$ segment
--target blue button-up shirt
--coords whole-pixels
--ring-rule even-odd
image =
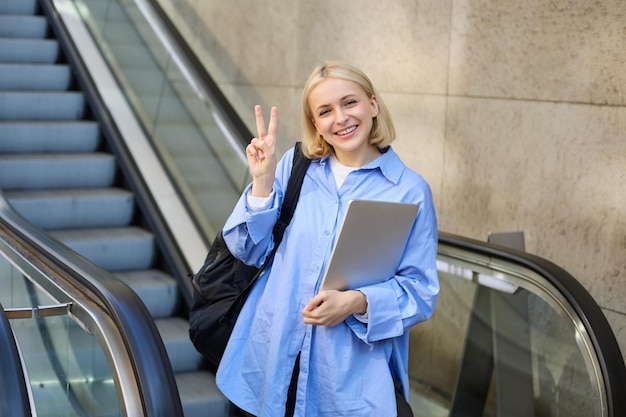
[[[388,417],[397,415],[393,379],[400,379],[408,396],[408,329],[432,315],[439,288],[436,266],[437,222],[430,188],[423,178],[405,166],[393,150],[389,148],[379,158],[349,174],[342,186],[338,190],[327,158],[313,161],[309,166],[295,213],[273,260],[251,292],[239,316],[217,373],[217,384],[224,394],[236,405],[257,416],[284,416],[287,391],[297,355],[301,354],[295,416],[312,416]],[[323,271],[348,202],[352,198],[417,203],[420,208],[396,276],[383,282],[359,288],[366,296],[368,303],[368,318],[366,324],[352,315],[335,327],[305,325],[300,311],[318,291]],[[245,190],[224,227],[224,238],[233,254],[249,264],[261,265],[273,246],[272,229],[277,218],[292,164],[293,148],[278,163],[272,201],[268,209],[256,212],[248,208]]]

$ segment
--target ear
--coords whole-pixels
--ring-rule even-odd
[[[379,113],[379,109],[377,100],[375,96],[373,95],[370,100],[370,103],[372,107],[372,117],[375,118],[377,117]]]

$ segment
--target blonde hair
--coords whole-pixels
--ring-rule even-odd
[[[378,107],[378,114],[373,120],[369,143],[383,149],[390,145],[395,139],[395,129],[389,112],[382,99],[378,94],[369,78],[360,70],[346,63],[328,61],[314,69],[305,84],[302,94],[302,119],[303,141],[302,151],[308,158],[317,159],[327,156],[334,150],[318,133],[313,121],[314,116],[310,109],[308,101],[311,93],[318,84],[327,78],[332,78],[346,80],[358,84],[369,98],[375,97]]]

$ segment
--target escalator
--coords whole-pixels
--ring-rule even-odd
[[[252,136],[230,119],[221,96],[206,85],[206,75],[197,75],[157,14],[143,0],[10,0],[0,3],[0,188],[11,206],[54,241],[59,241],[108,272],[98,279],[111,283],[112,293],[118,279],[137,294],[153,319],[167,353],[185,416],[228,416],[231,410],[188,340],[186,317],[191,291],[185,277],[204,257],[208,242],[220,227],[249,178],[237,138]],[[461,417],[466,416],[626,416],[624,361],[607,321],[589,295],[569,274],[546,261],[510,249],[442,234],[437,260],[443,289],[434,318],[412,330],[410,355],[411,403],[416,415]],[[36,395],[46,380],[31,372],[30,381]],[[66,328],[81,327],[68,318]]]
[[[202,369],[202,359],[192,346],[188,337],[184,301],[173,274],[183,276],[190,269],[184,260],[176,259],[177,250],[169,245],[166,238],[157,236],[159,228],[147,202],[141,202],[142,178],[124,161],[123,152],[110,138],[113,134],[106,131],[106,113],[98,112],[95,95],[84,88],[88,85],[79,68],[68,61],[69,50],[62,47],[50,21],[54,14],[46,15],[36,0],[15,0],[0,2],[0,186],[4,196],[15,210],[50,236],[114,275],[137,293],[152,315],[168,353],[181,394],[186,415],[223,416],[228,412],[229,404],[215,387],[211,393],[196,387],[214,387],[213,375]],[[199,245],[200,251],[196,258],[202,260],[205,245]],[[39,381],[35,378],[30,382],[36,385]]]
[[[12,209],[6,200],[0,198],[0,302],[11,325],[0,327],[8,354],[0,357],[2,372],[12,372],[1,381],[14,386],[0,384],[0,402],[7,411],[6,416],[23,415],[81,417],[86,416],[141,416],[181,417],[183,413],[174,375],[157,328],[148,311],[135,292],[112,275],[93,264],[33,225]],[[26,389],[19,389],[19,379],[27,380]]]

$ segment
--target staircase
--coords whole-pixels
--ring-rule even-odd
[[[13,207],[31,222],[97,265],[112,273],[136,291],[154,318],[172,364],[186,417],[209,416],[223,417],[229,415],[229,403],[216,388],[213,375],[202,369],[202,359],[188,339],[188,322],[177,314],[182,299],[175,279],[161,266],[163,262],[153,233],[146,228],[132,191],[125,186],[126,182],[118,166],[119,162],[102,137],[98,123],[92,116],[84,94],[79,88],[71,68],[65,61],[61,47],[52,34],[45,16],[41,13],[36,0],[0,0],[0,188]],[[31,379],[33,386],[39,382]]]

